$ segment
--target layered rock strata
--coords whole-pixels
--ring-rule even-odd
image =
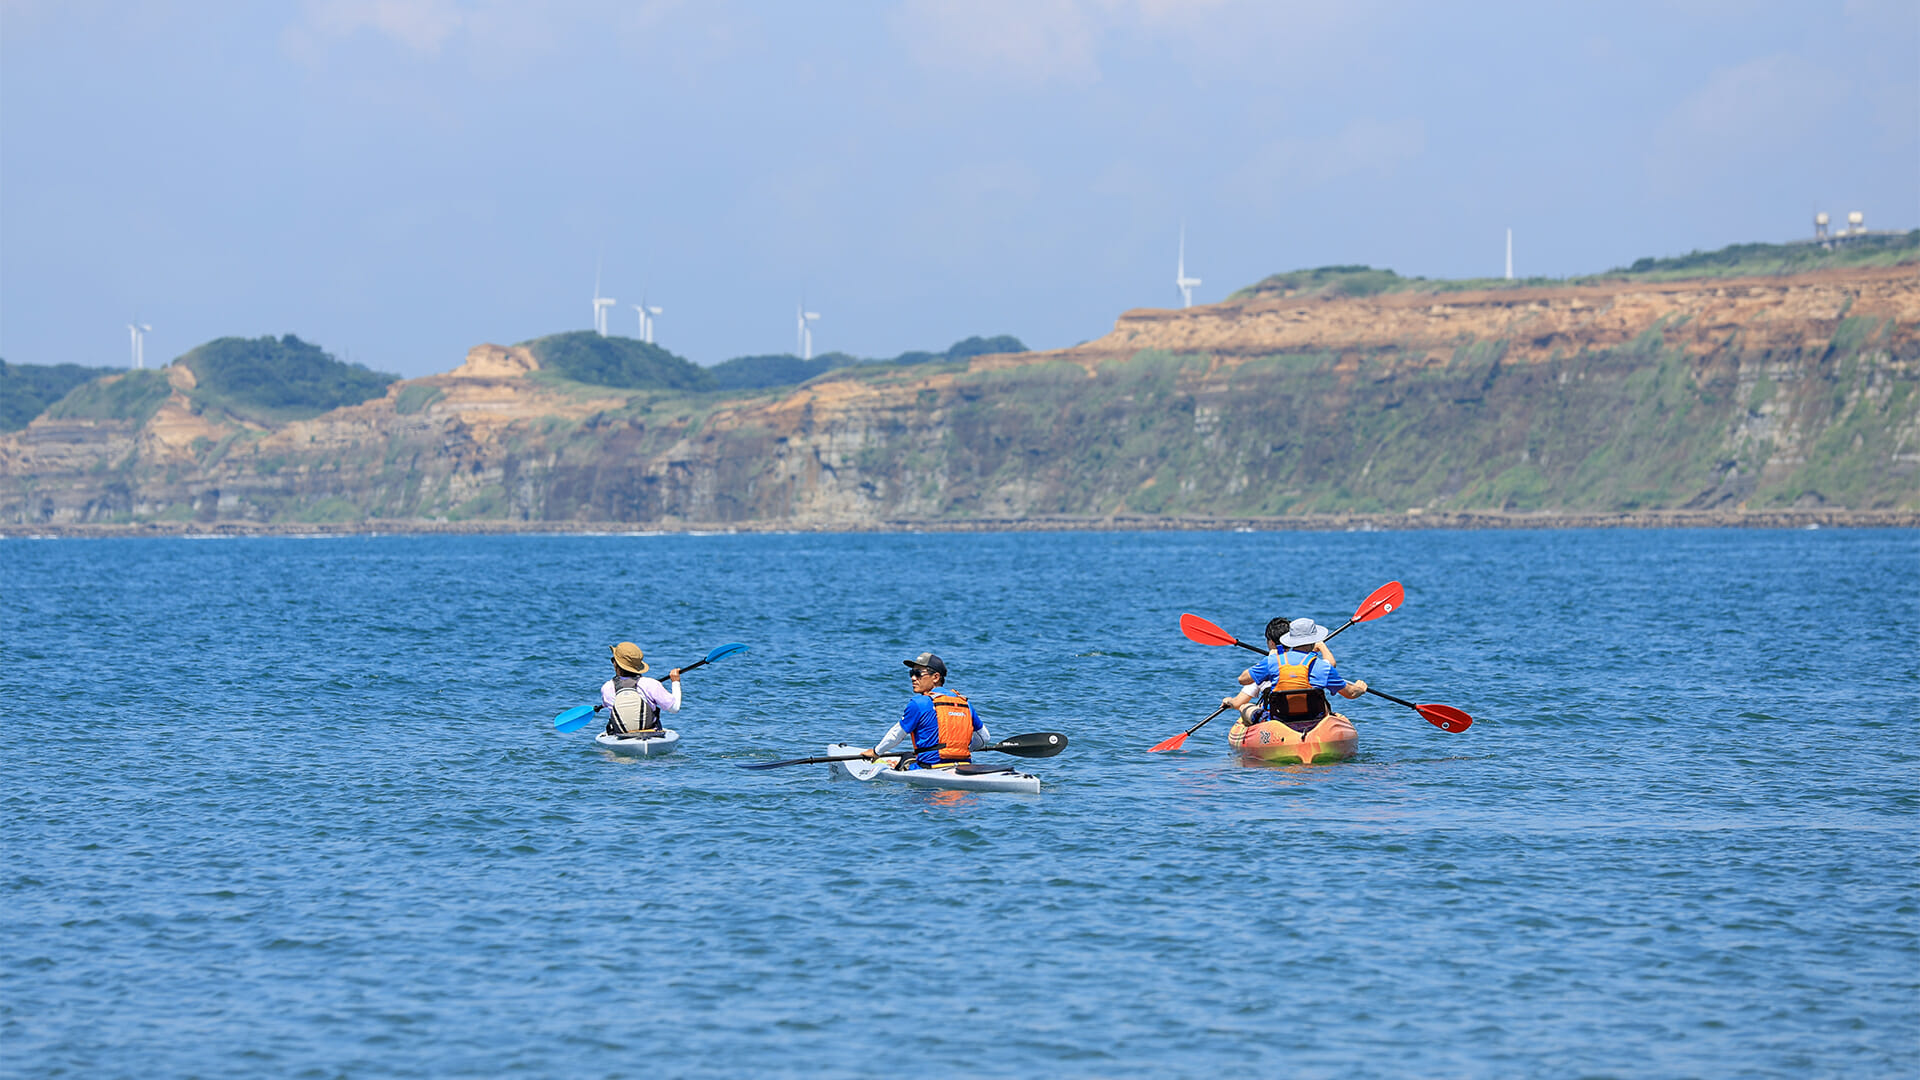
[[[844,369],[788,391],[746,396],[627,393],[557,381],[525,350],[480,345],[454,372],[394,384],[383,398],[270,430],[197,414],[180,389],[145,423],[42,420],[0,441],[0,522],[596,522],[865,528],[920,522],[1162,519],[1249,520],[1306,514],[1620,513],[1784,509],[1920,510],[1920,273],[1912,266],[1755,279],[1308,299],[1260,298],[1180,311],[1128,311],[1108,335],[1069,350],[976,358],[966,364]]]

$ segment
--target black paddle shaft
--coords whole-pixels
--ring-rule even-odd
[[[1420,707],[1414,703],[1398,697],[1377,690],[1369,686],[1366,692],[1386,699],[1418,711]]]

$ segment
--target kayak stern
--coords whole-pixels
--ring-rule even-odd
[[[1249,726],[1237,721],[1227,734],[1230,747],[1245,760],[1266,763],[1312,764],[1345,761],[1355,756],[1358,749],[1357,732],[1350,719],[1339,713],[1331,713],[1303,734],[1277,721],[1267,721]]]

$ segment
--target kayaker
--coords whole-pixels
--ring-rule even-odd
[[[677,667],[668,673],[671,692],[658,679],[643,677],[650,667],[645,661],[643,649],[631,642],[622,642],[612,647],[613,678],[603,684],[601,709],[607,710],[609,717],[605,730],[606,735],[632,734],[660,728],[659,714],[679,711],[681,707],[681,671]]]
[[[1268,623],[1265,632],[1266,643],[1269,647],[1269,659],[1276,655],[1282,647],[1277,644],[1289,631],[1290,621],[1283,617],[1276,617]],[[1315,645],[1315,649],[1330,667],[1336,664],[1335,658],[1323,641]],[[1256,681],[1253,676],[1253,668],[1248,668],[1241,673],[1237,681],[1244,686],[1256,685]]]
[[[939,656],[925,651],[913,659],[902,662],[909,668],[912,695],[899,722],[892,726],[875,747],[861,752],[864,758],[873,759],[910,739],[916,753],[907,768],[930,768],[969,762],[971,748],[987,745],[990,735],[965,697],[944,687],[948,669]]]
[[[1322,644],[1331,631],[1307,618],[1293,620],[1277,638],[1271,636],[1279,619],[1269,624],[1269,644],[1276,650],[1244,673],[1253,682],[1236,696],[1222,699],[1222,705],[1237,709],[1247,726],[1270,719],[1301,721],[1321,719],[1330,711],[1323,691],[1331,690],[1351,700],[1365,693],[1367,686],[1364,680],[1347,681],[1339,672]]]

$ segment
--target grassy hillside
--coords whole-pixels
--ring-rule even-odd
[[[255,423],[275,424],[304,419],[379,396],[399,377],[338,361],[318,347],[291,334],[278,338],[220,338],[197,347],[174,361],[194,373],[196,384],[191,396],[197,410],[216,409]]]
[[[144,369],[106,375],[76,387],[44,411],[50,419],[112,419],[144,423],[170,395],[171,389],[165,370]]]
[[[522,342],[538,359],[543,369],[582,384],[625,389],[700,391],[716,389],[714,378],[707,370],[656,345],[629,338],[601,335],[592,331],[571,331]]]
[[[75,388],[96,378],[112,373],[115,369],[85,367],[73,364],[47,365],[18,365],[0,360],[0,432],[21,430],[40,414]]]
[[[1442,279],[1400,276],[1393,271],[1361,265],[1330,266],[1275,274],[1232,294],[1229,299],[1296,297],[1347,297],[1406,292],[1418,293],[1585,284],[1605,280],[1636,280],[1659,281],[1772,275],[1838,268],[1920,264],[1920,229],[1903,234],[1854,237],[1826,246],[1809,243],[1734,245],[1714,251],[1666,258],[1641,258],[1632,265],[1598,274],[1561,279],[1537,277],[1509,281],[1502,278]]]
[[[891,358],[862,358],[835,351],[805,361],[791,354],[739,357],[728,360],[709,369],[714,377],[714,388],[721,390],[752,390],[799,384],[829,371],[864,365],[905,365],[963,360],[974,356],[1028,351],[1020,339],[1010,334],[989,337],[972,336],[955,343],[943,352],[908,351]]]
[[[791,354],[783,354],[736,357],[709,368],[715,389],[726,391],[749,390],[799,384],[853,360],[843,354],[834,353],[807,360]]]

